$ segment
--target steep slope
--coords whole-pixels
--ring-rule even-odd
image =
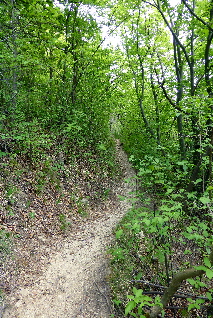
[[[75,233],[72,233],[60,242],[58,251],[52,255],[43,269],[43,274],[28,277],[29,284],[20,284],[7,299],[7,303],[3,309],[2,318],[57,318],[61,317],[66,318],[75,318],[79,317],[86,318],[109,318],[111,313],[111,308],[109,296],[109,288],[107,283],[108,267],[108,262],[105,251],[112,238],[111,232],[118,222],[131,206],[131,202],[115,200],[115,202],[111,202],[108,209],[101,211],[101,215],[98,219],[85,221],[80,225]],[[132,180],[132,182],[128,182],[123,181],[114,188],[117,195],[129,196],[131,191],[135,189],[134,180],[134,170],[130,167],[126,155],[117,142],[117,156],[124,173],[124,179]]]

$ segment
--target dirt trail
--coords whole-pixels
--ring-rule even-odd
[[[112,237],[112,230],[118,222],[132,205],[127,201],[121,201],[119,205],[115,205],[115,209],[108,212],[103,210],[103,216],[97,220],[87,222],[80,227],[77,233],[72,234],[62,242],[60,251],[53,255],[50,260],[48,265],[42,275],[34,278],[32,286],[26,287],[19,287],[8,300],[9,306],[5,306],[2,318],[81,318],[109,318],[111,313],[111,309],[109,297],[109,289],[106,278],[109,273],[108,264],[105,250]],[[120,164],[125,172],[124,178],[134,178],[134,172],[128,162],[127,157],[119,145],[118,148],[118,157]],[[130,191],[134,190],[134,182],[130,183],[123,182],[116,190],[117,194],[128,196]]]

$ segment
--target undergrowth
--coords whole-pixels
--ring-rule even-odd
[[[25,241],[27,251],[28,246],[40,237],[48,238],[67,235],[74,230],[77,222],[81,222],[83,218],[89,218],[91,211],[95,210],[97,206],[105,203],[112,193],[111,189],[114,185],[115,179],[119,178],[120,172],[115,155],[115,142],[111,139],[82,145],[64,136],[54,136],[50,133],[44,132],[36,126],[34,130],[27,126],[31,130],[21,131],[11,132],[6,135],[0,153],[1,160],[0,167],[0,214],[0,271],[2,280],[0,286],[0,296],[7,292],[12,288],[9,284],[12,275],[16,275],[14,268],[16,269],[16,255],[10,252],[10,243],[14,244]],[[14,265],[10,265],[14,257]],[[7,263],[7,257],[10,259]]]
[[[213,309],[212,300],[213,286],[212,282],[213,272],[212,247],[213,241],[212,218],[207,208],[208,198],[204,195],[198,201],[193,199],[193,205],[202,217],[194,215],[189,217],[184,210],[184,195],[183,190],[173,187],[168,183],[167,187],[158,188],[159,180],[155,175],[152,180],[156,181],[154,187],[149,192],[154,203],[152,207],[141,191],[138,195],[138,201],[125,216],[119,224],[115,232],[115,240],[109,251],[111,258],[111,284],[115,313],[114,317],[161,317],[173,317],[177,318],[182,317],[213,317]],[[166,288],[173,285],[173,280],[178,276],[183,275],[187,270],[188,276],[182,279],[177,289],[173,288],[173,292],[167,304],[162,304]],[[150,176],[154,169],[149,169],[147,172]],[[155,309],[160,313],[154,316]],[[152,191],[159,191],[158,196]],[[195,274],[191,275],[194,270]]]

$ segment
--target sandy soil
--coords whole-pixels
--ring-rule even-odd
[[[112,238],[112,231],[118,222],[131,206],[130,201],[126,200],[115,204],[111,211],[102,211],[102,216],[96,220],[89,220],[81,225],[76,233],[72,233],[60,243],[60,250],[52,255],[44,269],[42,275],[36,275],[30,278],[31,284],[28,286],[20,284],[13,292],[6,301],[7,305],[3,306],[0,317],[5,318],[88,318],[107,318],[111,317],[112,311],[109,295],[109,287],[107,283],[107,277],[109,274],[108,262],[106,249]],[[131,191],[134,190],[134,173],[129,164],[125,154],[118,144],[118,158],[122,167],[125,172],[124,178],[133,178],[131,183],[122,182],[116,190],[117,194],[129,196]]]

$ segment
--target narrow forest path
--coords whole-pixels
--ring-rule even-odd
[[[106,278],[109,273],[107,257],[105,251],[112,238],[112,230],[132,205],[128,200],[115,204],[115,208],[110,211],[103,211],[103,216],[96,220],[86,222],[79,228],[77,232],[64,239],[61,243],[61,249],[51,257],[42,275],[34,278],[31,286],[19,286],[12,296],[6,302],[11,305],[5,306],[2,318],[89,318],[109,318],[111,313],[111,309],[109,297],[109,288]],[[134,172],[129,163],[125,153],[117,142],[117,152],[118,160],[124,172],[124,179],[131,178],[133,181],[129,183],[122,181],[116,189],[116,194],[128,196],[130,192],[134,190]]]

